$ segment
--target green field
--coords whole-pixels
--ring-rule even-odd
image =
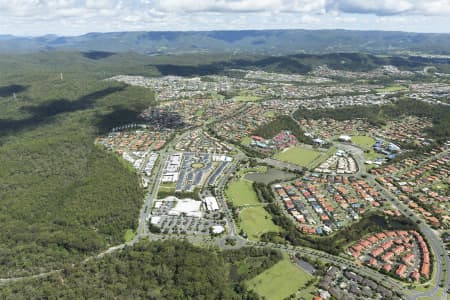
[[[358,136],[352,136],[351,139],[352,143],[353,143],[359,146],[364,149],[371,149],[373,145],[374,145],[376,141],[372,137],[360,135]]]
[[[284,299],[294,293],[299,289],[304,286],[306,282],[313,277],[289,261],[290,259],[286,258],[252,279],[246,282],[248,288],[252,290],[262,297],[272,300]]]
[[[250,173],[265,173],[267,170],[267,166],[258,165],[258,166],[251,168],[246,168],[239,170],[237,175],[241,178],[247,174]]]
[[[259,240],[262,234],[269,232],[277,232],[281,231],[281,228],[274,224],[269,213],[261,206],[252,207],[244,208],[241,212],[239,216],[240,221],[239,224],[240,228],[245,232],[250,240]]]
[[[163,194],[171,193],[175,193],[176,184],[174,183],[163,183],[159,185],[158,193],[165,193]]]
[[[393,92],[406,91],[409,89],[405,87],[400,85],[392,85],[394,86],[389,86],[379,89],[374,90],[379,93],[386,93]]]
[[[352,136],[351,139],[352,143],[358,145],[361,149],[365,150],[364,155],[365,159],[368,160],[373,161],[380,157],[384,156],[374,151],[372,147],[375,143],[376,142],[374,138],[368,136],[360,135],[358,136]]]
[[[136,232],[131,229],[129,229],[125,232],[124,236],[124,240],[125,242],[129,242],[132,241],[136,234]]]
[[[292,147],[275,154],[274,158],[279,160],[297,165],[304,167],[310,167],[312,163],[320,157],[322,153],[318,151],[307,149],[299,147]]]
[[[250,145],[252,141],[252,139],[250,137],[246,136],[247,137],[243,137],[240,141],[241,144],[245,146],[250,146]]]
[[[241,179],[230,182],[227,189],[226,189],[225,193],[228,199],[236,206],[252,205],[256,205],[261,204],[252,186],[252,182],[244,179]]]
[[[240,96],[235,96],[233,99],[238,102],[255,102],[261,100],[261,98],[257,96],[245,95],[238,95]]]

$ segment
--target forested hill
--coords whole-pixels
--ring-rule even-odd
[[[91,33],[79,36],[69,37],[50,35],[39,37],[17,37],[9,35],[0,35],[0,52],[6,53],[31,52],[53,50],[99,51],[116,52],[135,52],[149,54],[209,53],[256,53],[272,55],[280,55],[298,53],[324,53],[356,51],[374,53],[399,52],[406,51],[421,52],[437,54],[450,54],[450,34],[437,34],[373,31],[325,30],[245,30],[239,31],[142,32]]]
[[[231,250],[223,252],[212,249],[198,248],[186,242],[171,240],[172,241],[156,242],[143,241],[135,246],[80,266],[66,266],[63,271],[46,278],[20,282],[0,288],[0,298],[5,299],[181,299],[242,299],[251,300],[260,298],[254,293],[245,289],[244,281],[252,278],[273,265],[281,259],[281,253],[268,249],[244,248],[237,250]]]

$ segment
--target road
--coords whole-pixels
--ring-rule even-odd
[[[438,300],[437,293],[440,288],[439,285],[446,274],[444,274],[444,264],[447,271],[450,264],[450,259],[445,248],[445,246],[437,233],[433,230],[412,210],[399,200],[397,196],[393,194],[377,182],[372,174],[365,173],[364,158],[363,151],[357,147],[353,145],[341,143],[337,143],[338,147],[350,152],[357,162],[360,169],[358,173],[367,175],[366,179],[371,185],[379,190],[383,196],[402,212],[407,217],[416,223],[420,221],[418,225],[420,232],[425,238],[427,240],[436,260],[436,272],[432,275],[436,277],[436,284],[430,289],[424,292],[414,291],[416,292],[411,292],[409,299],[415,300],[421,297],[430,297]],[[450,276],[447,275],[446,282],[446,288],[450,287]],[[448,298],[445,290],[440,299],[444,300]],[[442,157],[442,153],[435,156],[436,157]]]
[[[444,275],[444,265],[450,266],[450,261],[442,242],[435,232],[424,221],[418,225],[421,232],[427,239],[437,261],[436,266],[436,284],[430,289],[423,292],[405,289],[407,285],[367,267],[358,265],[352,260],[313,249],[280,244],[253,242],[243,238],[237,234],[234,222],[231,213],[223,196],[223,191],[230,174],[234,172],[240,161],[247,157],[236,148],[237,154],[231,164],[220,178],[215,189],[216,196],[225,213],[228,230],[226,237],[217,238],[185,236],[181,237],[196,243],[208,244],[224,249],[246,247],[267,247],[291,254],[300,253],[343,268],[350,268],[356,273],[369,278],[390,289],[401,292],[408,299],[415,300],[421,297],[430,297],[436,300],[440,282]],[[185,132],[174,138],[160,154],[158,162],[154,167],[154,175],[149,181],[148,191],[145,197],[139,216],[139,223],[136,235],[132,241],[111,247],[99,254],[88,258],[83,262],[122,250],[126,247],[133,245],[142,239],[158,240],[167,238],[166,236],[149,233],[147,223],[153,203],[156,198],[163,170],[168,156],[175,152],[173,145],[177,139],[188,133]],[[367,180],[375,187],[393,204],[414,221],[420,219],[394,195],[377,183],[372,175],[367,174]],[[355,176],[366,174],[364,154],[361,149],[351,144],[337,143],[338,148],[348,151],[353,155],[359,167],[358,172]],[[45,277],[62,270],[54,270],[49,272],[24,277],[8,278],[0,279],[0,285],[22,280]],[[283,168],[286,164],[273,160],[262,160],[263,162]],[[229,237],[235,240],[234,247],[226,243]],[[447,295],[444,291],[441,300],[446,300]],[[209,195],[210,191],[203,191],[202,196]],[[447,275],[447,286],[450,286],[449,278]],[[293,170],[299,170],[298,166]]]

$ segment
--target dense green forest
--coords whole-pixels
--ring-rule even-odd
[[[417,51],[426,53],[449,54],[450,42],[450,34],[444,34],[414,33],[389,31],[315,30],[290,29],[292,30],[249,30],[227,31],[157,31],[147,32],[143,31],[96,33],[90,33],[79,36],[64,36],[48,35],[34,38],[5,35],[1,35],[0,52],[60,51],[64,50],[81,51],[97,50],[105,52],[102,56],[107,55],[107,51],[122,52],[135,51],[133,52],[156,54],[174,54],[198,52],[217,53],[263,53],[269,55],[275,55],[295,53],[326,53],[356,51],[374,53],[380,53],[410,51]]]
[[[243,281],[254,277],[280,260],[282,255],[274,250],[266,249],[246,248],[221,252],[215,249],[198,248],[187,242],[173,241],[156,242],[142,241],[137,245],[99,259],[92,260],[80,266],[65,266],[63,270],[46,278],[24,281],[4,287],[0,290],[0,298],[5,299],[249,299],[258,299],[257,295],[246,290]]]
[[[376,105],[368,106],[356,106],[331,109],[306,110],[300,107],[294,114],[295,118],[300,119],[309,119],[332,118],[340,121],[361,118],[367,119],[372,125],[380,126],[384,125],[386,120],[393,119],[398,119],[405,115],[409,115],[428,118],[432,120],[433,127],[428,130],[429,135],[439,142],[446,141],[450,135],[450,106],[439,105],[435,105],[416,100],[402,99],[394,103],[380,106]]]
[[[301,142],[308,143],[312,143],[311,138],[304,135],[304,131],[302,130],[297,122],[289,116],[285,115],[280,115],[275,119],[267,124],[260,127],[253,132],[254,135],[258,135],[267,138],[272,138],[276,135],[282,131],[287,130],[291,131],[294,136]]]
[[[35,62],[20,56],[8,59],[0,56],[0,67],[2,74],[0,81],[0,215],[0,277],[33,274],[58,268],[64,264],[78,261],[84,257],[97,253],[111,245],[122,243],[125,230],[136,228],[138,213],[142,203],[143,191],[139,184],[138,176],[117,158],[94,145],[94,140],[99,133],[121,123],[125,123],[135,118],[141,109],[153,103],[154,96],[149,90],[98,80],[94,69],[101,70],[101,66],[89,63],[79,56],[80,63],[70,64],[75,55],[59,54],[52,59],[44,55]],[[60,77],[61,70],[65,71],[63,81]],[[82,70],[83,64],[87,71]],[[12,93],[16,93],[15,100]]]

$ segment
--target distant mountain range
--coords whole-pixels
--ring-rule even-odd
[[[81,36],[69,37],[50,35],[38,37],[19,37],[8,35],[0,35],[0,53],[14,53],[58,50],[83,51],[132,52],[148,54],[211,53],[255,53],[267,55],[279,55],[301,53],[312,53],[319,54],[337,52],[399,53],[407,51],[435,54],[450,54],[450,34],[407,33],[403,32],[369,31],[327,30],[247,30],[243,31],[235,31],[145,32],[89,33]]]

